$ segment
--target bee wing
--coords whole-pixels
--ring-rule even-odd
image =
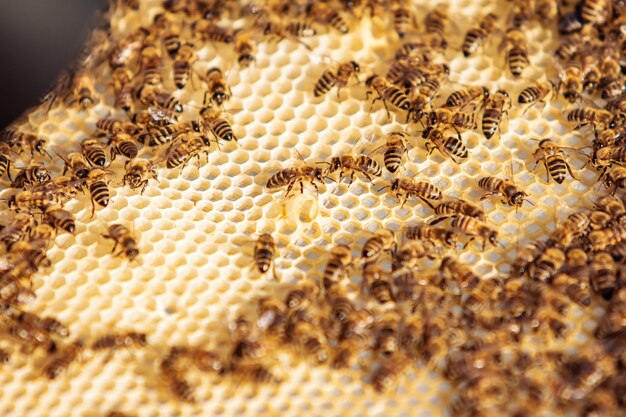
[[[153,106],[148,106],[147,111],[154,121],[166,121],[169,123],[174,124],[178,122],[178,119],[162,108]]]

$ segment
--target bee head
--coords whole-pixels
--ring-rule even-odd
[[[494,230],[489,234],[488,241],[494,246],[498,245],[497,244],[497,238],[498,232]]]
[[[139,252],[137,249],[133,248],[128,248],[130,249],[126,249],[125,254],[130,261],[133,261],[139,253]]]
[[[360,66],[357,62],[353,61],[350,61],[351,66],[352,65],[354,72],[359,73],[360,71]]]
[[[316,167],[313,174],[315,179],[320,182],[324,182],[324,169],[320,167]]]

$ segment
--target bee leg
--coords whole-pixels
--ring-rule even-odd
[[[90,198],[92,206],[92,210],[91,217],[89,218],[93,218],[95,213],[95,203],[93,197],[94,196],[90,196]]]
[[[373,182],[372,178],[366,173],[362,172],[363,176],[371,183]]]
[[[295,181],[291,181],[293,182],[290,182],[286,191],[285,196],[286,197],[288,197],[292,189],[296,182]]]
[[[489,192],[480,197],[480,199],[481,201],[486,199],[490,197],[495,195],[499,195],[499,193],[495,192]]]
[[[300,189],[302,195],[304,192],[304,183],[301,179],[299,182],[300,184]]]
[[[311,185],[315,188],[316,192],[316,193],[319,197],[319,188],[315,182],[314,181],[310,181]]]
[[[350,178],[349,182],[350,186],[352,184],[354,180],[355,172],[353,169],[350,174]]]
[[[441,216],[428,223],[431,225],[435,225],[451,217],[449,216]]]
[[[465,250],[474,239],[475,241],[475,237],[471,237],[468,241],[463,247],[463,250]]]
[[[432,209],[434,210],[435,208],[430,202],[423,197],[419,195],[416,196],[421,199],[424,203]]]
[[[573,179],[578,180],[578,179],[574,174],[571,165],[566,161],[565,160],[565,164],[569,173],[572,177]]]

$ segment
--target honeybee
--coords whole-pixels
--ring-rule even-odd
[[[207,41],[223,43],[229,44],[233,42],[235,38],[233,33],[229,30],[223,27],[219,26],[214,22],[207,19],[198,19],[192,25],[193,34],[199,35],[202,40],[206,42]]]
[[[624,91],[625,87],[621,75],[621,65],[614,53],[608,52],[602,56],[600,66],[601,76],[598,87],[601,91],[601,97],[604,99],[611,99],[620,96]]]
[[[36,151],[41,155],[48,155],[45,149],[46,143],[46,139],[32,133],[20,131],[11,125],[0,132],[0,142],[7,145],[12,148],[17,148],[19,154],[25,151],[30,151],[32,157],[34,157]],[[2,154],[6,157],[6,154]]]
[[[160,363],[161,374],[168,385],[170,390],[177,398],[187,402],[193,403],[195,400],[194,390],[185,378],[180,370],[167,358]]]
[[[89,138],[81,141],[81,150],[83,154],[89,163],[102,167],[106,164],[106,155],[103,147],[96,138]]]
[[[207,102],[207,96],[205,92],[205,106],[201,109],[199,114],[202,119],[202,124],[205,129],[208,128],[218,141],[219,146],[219,140],[231,141],[232,139],[237,140],[233,132],[230,124],[226,118],[222,117],[222,112],[214,107],[210,102]]]
[[[524,111],[524,114],[533,106],[538,103],[542,103],[542,111],[546,104],[546,99],[550,94],[552,98],[556,95],[557,87],[550,81],[545,82],[538,82],[528,87],[521,91],[518,97],[518,103],[528,105]]]
[[[505,180],[495,177],[488,176],[480,179],[478,183],[478,187],[488,192],[481,197],[482,200],[494,195],[502,197],[501,203],[520,208],[528,196],[528,194],[520,189],[511,181]]]
[[[580,123],[574,129],[578,129],[588,124],[592,125],[595,132],[600,125],[603,129],[614,127],[612,125],[614,119],[612,113],[603,109],[597,109],[589,107],[582,107],[570,111],[567,116],[567,121]]]
[[[623,318],[626,311],[626,288],[619,288],[610,300],[608,310],[604,318],[600,322],[598,327],[595,333],[597,337],[603,338],[623,333],[624,329],[624,323]]]
[[[608,167],[614,162],[620,164],[626,162],[626,148],[619,146],[608,146],[595,151],[591,159],[597,169],[604,168],[604,171]]]
[[[591,272],[590,277],[590,281],[593,291],[601,296],[606,300],[610,300],[615,292],[618,288],[617,277],[617,267],[610,253],[601,251],[594,254],[590,266]]]
[[[160,50],[153,42],[145,41],[140,52],[142,90],[148,91],[152,88],[162,86],[162,67],[163,65]]]
[[[389,172],[394,173],[401,167],[404,155],[408,153],[408,149],[405,140],[409,137],[407,133],[400,131],[394,131],[387,134],[386,143],[372,152],[384,151],[383,161],[386,168]]]
[[[408,59],[401,58],[394,60],[388,70],[386,78],[388,82],[404,89],[408,90],[416,87],[427,81],[429,75],[425,69],[421,65],[417,65]]]
[[[440,81],[436,79],[429,79],[415,88],[411,102],[411,105],[407,113],[407,123],[409,120],[415,123],[419,122],[422,118],[424,114],[424,109],[427,105],[431,105],[432,100],[435,99],[439,92],[441,87]]]
[[[337,245],[331,250],[329,259],[325,267],[323,275],[323,288],[328,292],[342,277],[346,276],[349,269],[352,265],[352,250],[346,245],[340,244]]]
[[[376,232],[374,236],[368,239],[364,244],[361,256],[367,261],[371,261],[379,257],[382,252],[391,250],[394,244],[395,235],[392,231],[385,229],[381,229]]]
[[[75,221],[73,215],[69,212],[63,209],[62,209],[61,205],[55,204],[46,204],[44,211],[44,222],[45,222],[56,229],[61,229],[73,234],[75,230]]]
[[[306,165],[299,167],[291,167],[283,169],[273,175],[267,182],[266,187],[269,189],[274,189],[287,186],[285,197],[288,197],[293,187],[297,184],[299,184],[301,193],[304,193],[304,181],[309,181],[311,185],[315,188],[317,194],[319,194],[319,190],[316,182],[323,184],[325,178],[329,178],[325,174],[323,168],[317,168]]]
[[[459,133],[455,136],[444,136],[444,132],[429,125],[422,133],[422,137],[426,140],[426,148],[429,155],[435,147],[439,151],[444,155],[449,157],[457,164],[460,162],[454,158],[465,159],[468,157],[468,151],[462,141]]]
[[[406,6],[408,6],[407,2],[397,2],[393,10],[393,25],[395,31],[402,40],[407,33],[411,31],[411,30],[414,25],[414,17],[411,12],[411,10]]]
[[[568,102],[573,103],[576,101],[581,99],[583,90],[583,81],[584,75],[582,65],[577,59],[569,59],[562,68],[559,66],[560,79],[559,90],[561,85],[564,85],[563,96]]]
[[[221,70],[217,67],[213,67],[208,70],[205,77],[205,80],[207,84],[207,92],[210,96],[210,100],[220,106],[225,102],[230,100],[232,94],[229,88]]]
[[[270,233],[264,233],[259,236],[256,242],[254,250],[254,259],[256,267],[261,274],[265,274],[272,267],[274,267],[273,262],[276,249],[275,241]],[[275,269],[273,269],[274,273],[274,278],[278,280],[275,273]]]
[[[46,168],[41,165],[37,164],[32,164],[27,167],[20,170],[20,171],[11,184],[11,188],[25,188],[35,186],[33,185],[44,183],[51,180],[51,177],[49,172]]]
[[[182,358],[187,358],[200,370],[204,372],[215,372],[219,374],[224,374],[227,370],[227,366],[221,358],[214,352],[198,347],[172,347],[168,359],[173,363]]]
[[[166,165],[169,169],[181,166],[181,172],[195,155],[199,162],[202,152],[208,155],[208,149],[210,148],[211,142],[207,136],[203,135],[197,135],[189,133],[185,133],[178,136],[166,150],[164,155],[162,158],[166,161]]]
[[[0,178],[6,172],[9,179],[12,181],[10,169],[13,161],[17,159],[18,155],[13,152],[7,143],[0,141]]]
[[[564,153],[563,149],[556,145],[552,139],[544,139],[539,141],[538,147],[533,156],[535,159],[535,164],[538,164],[540,160],[544,165],[546,169],[546,181],[549,182],[551,176],[559,185],[565,180],[566,172],[569,172],[573,179],[578,179],[574,174],[570,165],[563,157]]]
[[[183,134],[191,132],[201,133],[202,129],[202,124],[197,121],[189,121],[163,126],[150,126],[145,133],[139,135],[137,139],[139,142],[148,146],[158,146],[172,141]]]
[[[368,90],[366,93],[367,100],[374,91],[377,95],[373,102],[372,107],[376,101],[381,100],[386,109],[388,118],[390,117],[389,108],[388,110],[387,101],[388,101],[394,106],[402,110],[408,111],[411,106],[409,99],[405,93],[386,79],[384,77],[374,74],[367,78],[366,83]]]
[[[285,329],[285,337],[288,342],[293,344],[303,351],[304,354],[313,358],[316,363],[325,363],[329,358],[329,353],[326,340],[322,331],[311,323],[302,319],[293,319],[292,315]]]
[[[588,234],[588,240],[591,247],[594,251],[606,249],[607,247],[612,246],[626,239],[626,226],[619,224],[617,224],[605,229],[593,230]]]
[[[473,288],[482,280],[466,265],[449,256],[447,256],[442,259],[440,266],[440,271],[450,279],[456,281],[461,288]]]
[[[341,33],[348,33],[349,29],[347,24],[341,15],[337,11],[336,9],[327,4],[313,1],[308,4],[306,8],[306,14],[315,20],[329,25]]]
[[[86,179],[90,172],[91,168],[83,154],[76,152],[72,152],[65,156],[61,153],[57,152],[57,154],[65,163],[63,174],[64,176],[68,170],[71,170],[72,174],[81,179]]]
[[[183,106],[176,97],[165,92],[159,91],[154,87],[142,87],[137,94],[139,101],[148,108],[133,115],[133,122],[151,125],[163,126],[178,123],[178,117],[184,110]]]
[[[407,363],[405,359],[398,356],[395,356],[390,358],[379,367],[372,375],[372,384],[375,390],[380,393],[387,391],[393,387],[396,384],[399,377],[404,371],[406,369]]]
[[[618,189],[622,188],[626,188],[626,168],[621,166],[615,166],[605,174],[603,178],[605,186],[614,193]]]
[[[115,105],[128,113],[133,109],[133,98],[132,83],[133,74],[129,68],[124,65],[113,68],[111,76],[115,96]]]
[[[551,278],[561,267],[565,261],[565,255],[561,249],[554,247],[548,247],[534,262],[534,267],[532,273],[532,278],[539,281],[545,281]]]
[[[97,99],[94,86],[94,81],[93,76],[85,71],[80,71],[74,72],[70,75],[71,80],[70,89],[65,99],[65,100],[69,106],[78,102],[80,111],[85,111],[97,104]]]
[[[429,224],[435,224],[456,214],[460,214],[476,218],[481,221],[485,221],[485,214],[483,209],[473,204],[461,199],[453,199],[440,203],[435,209],[435,214],[439,217]]]
[[[468,57],[476,52],[479,47],[495,29],[498,17],[494,13],[489,13],[480,20],[479,24],[468,31],[464,38],[461,49],[465,57]]]
[[[257,335],[253,333],[250,323],[244,317],[240,316],[235,319],[229,326],[233,343],[230,355],[231,364],[235,368],[251,364],[255,364],[268,355],[267,345],[260,340]]]
[[[92,205],[92,218],[95,212],[95,203],[103,207],[107,207],[110,200],[110,191],[107,184],[107,173],[103,169],[95,168],[90,171],[90,172],[87,178],[87,182],[90,193]]]
[[[350,183],[352,183],[357,172],[361,174],[370,182],[372,182],[372,176],[377,177],[382,176],[382,170],[378,163],[368,156],[364,155],[354,156],[350,154],[346,154],[341,156],[331,158],[331,162],[322,162],[330,166],[323,172],[327,176],[340,169],[339,183],[342,180],[347,171],[350,173]]]
[[[500,125],[503,114],[508,114],[508,110],[511,106],[510,98],[507,92],[503,90],[498,90],[497,92],[486,100],[482,121],[482,131],[486,138],[489,139],[498,131],[500,131]]]
[[[472,104],[485,103],[489,98],[490,94],[486,87],[467,87],[467,88],[460,90],[454,92],[449,95],[446,101],[445,107],[458,107],[461,109],[465,108],[467,105]]]
[[[25,213],[17,213],[10,223],[0,229],[0,241],[5,244],[7,250],[10,250],[12,245],[21,240],[25,235],[32,222],[32,215]]]
[[[11,208],[15,207],[17,211],[25,210],[31,212],[35,209],[44,209],[50,205],[57,205],[62,206],[72,198],[66,194],[61,192],[41,191],[22,191],[11,196],[7,202],[7,205]]]
[[[176,53],[173,65],[173,75],[174,83],[178,89],[184,89],[192,74],[193,65],[197,58],[194,44],[188,43],[183,43]]]
[[[591,96],[596,90],[598,86],[602,74],[599,67],[597,58],[592,54],[582,52],[580,59],[582,64],[583,70],[583,92]]]
[[[566,247],[570,245],[574,238],[579,236],[586,231],[590,223],[590,219],[588,214],[583,212],[576,212],[569,215],[565,222],[557,228],[550,238],[549,243],[556,243],[562,247]]]
[[[408,242],[404,244],[393,252],[392,269],[393,271],[397,271],[406,268],[410,269],[416,266],[417,262],[421,259],[426,257],[431,259],[437,256],[434,240],[423,240]],[[445,239],[449,239],[453,242],[456,236],[440,236],[439,239],[445,242]],[[395,276],[395,280],[401,279],[401,276]],[[405,287],[407,285],[401,285]]]
[[[254,55],[256,51],[256,46],[251,34],[245,31],[237,31],[234,36],[235,51],[238,55],[237,60],[241,68],[247,68],[256,61]]]
[[[138,133],[136,124],[129,122],[124,122],[120,120],[112,118],[102,118],[97,121],[95,125],[97,129],[103,132],[113,135],[121,133],[132,134]]]
[[[457,132],[464,130],[475,129],[477,126],[475,112],[468,112],[452,111],[447,108],[439,108],[432,111],[428,114],[428,126],[435,128],[444,127],[451,127]]]
[[[110,148],[110,152],[111,162],[119,155],[123,155],[130,160],[134,159],[138,154],[138,148],[135,142],[132,138],[132,136],[126,133],[118,133],[111,136],[107,144]]]
[[[577,15],[584,24],[592,26],[601,25],[607,22],[611,17],[612,6],[610,0],[582,0],[576,10]]]
[[[126,227],[120,224],[111,224],[108,229],[108,234],[103,235],[104,238],[114,240],[114,245],[111,253],[114,253],[119,244],[120,248],[119,253],[113,254],[116,256],[124,255],[129,261],[133,261],[139,253],[137,246],[137,242]]]
[[[400,316],[397,311],[389,310],[382,314],[378,322],[375,323],[375,332],[374,349],[385,358],[390,358],[398,350],[399,340],[399,334]]]
[[[303,282],[294,289],[288,292],[285,298],[285,305],[288,309],[292,311],[308,304],[317,297],[319,290],[318,286],[310,282]]]
[[[346,86],[349,80],[353,75],[358,80],[358,74],[360,71],[360,65],[354,61],[350,61],[339,64],[336,70],[330,69],[325,70],[322,75],[316,83],[314,87],[314,96],[317,97],[327,94],[334,86],[337,86],[337,98],[339,98],[340,90]]]
[[[270,38],[278,38],[279,41],[289,37],[302,45],[308,49],[311,50],[310,46],[298,39],[298,38],[315,36],[318,32],[309,23],[302,21],[295,21],[284,25],[276,23],[268,22],[263,30],[264,35]]]
[[[123,185],[129,184],[130,189],[142,188],[141,193],[142,195],[148,184],[149,178],[156,180],[158,179],[156,168],[157,168],[156,164],[150,160],[134,158],[126,161],[125,166],[126,172],[123,178]]]
[[[175,58],[182,45],[180,37],[179,29],[169,21],[167,14],[157,14],[153,20],[153,25],[160,37],[164,48],[172,60]]]
[[[490,227],[484,224],[476,218],[460,214],[456,214],[452,217],[452,221],[451,223],[452,227],[471,237],[470,242],[476,237],[479,237],[483,239],[483,251],[487,241],[495,247],[497,244],[497,240],[498,232]]]
[[[436,41],[434,46],[438,49],[446,49],[447,45],[444,32],[449,20],[448,13],[448,6],[444,4],[438,4],[429,12],[425,15],[424,19],[425,33],[433,37]]]
[[[45,374],[50,379],[54,379],[60,375],[70,364],[76,360],[84,348],[84,344],[82,341],[78,340],[56,352],[45,368]]]
[[[419,198],[421,200],[428,206],[434,209],[434,206],[428,200],[442,200],[442,194],[440,189],[431,183],[426,181],[417,181],[411,178],[396,178],[391,181],[391,185],[383,188],[389,188],[390,192],[394,193],[396,197],[401,203],[401,207],[405,204],[408,199],[414,196]]]
[[[134,348],[148,346],[146,333],[128,332],[127,333],[117,334],[110,334],[97,339],[91,346],[91,349],[95,351],[111,349],[112,350]]]
[[[523,31],[518,28],[512,27],[507,30],[503,41],[500,47],[506,50],[506,61],[510,71],[514,78],[519,78],[529,63],[527,42]]]

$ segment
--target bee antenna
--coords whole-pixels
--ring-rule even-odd
[[[385,186],[378,189],[377,192],[380,192],[386,189],[390,188],[389,184],[388,186]]]
[[[325,161],[317,161],[319,162],[315,162],[315,164],[326,164],[330,166],[331,164]]]

